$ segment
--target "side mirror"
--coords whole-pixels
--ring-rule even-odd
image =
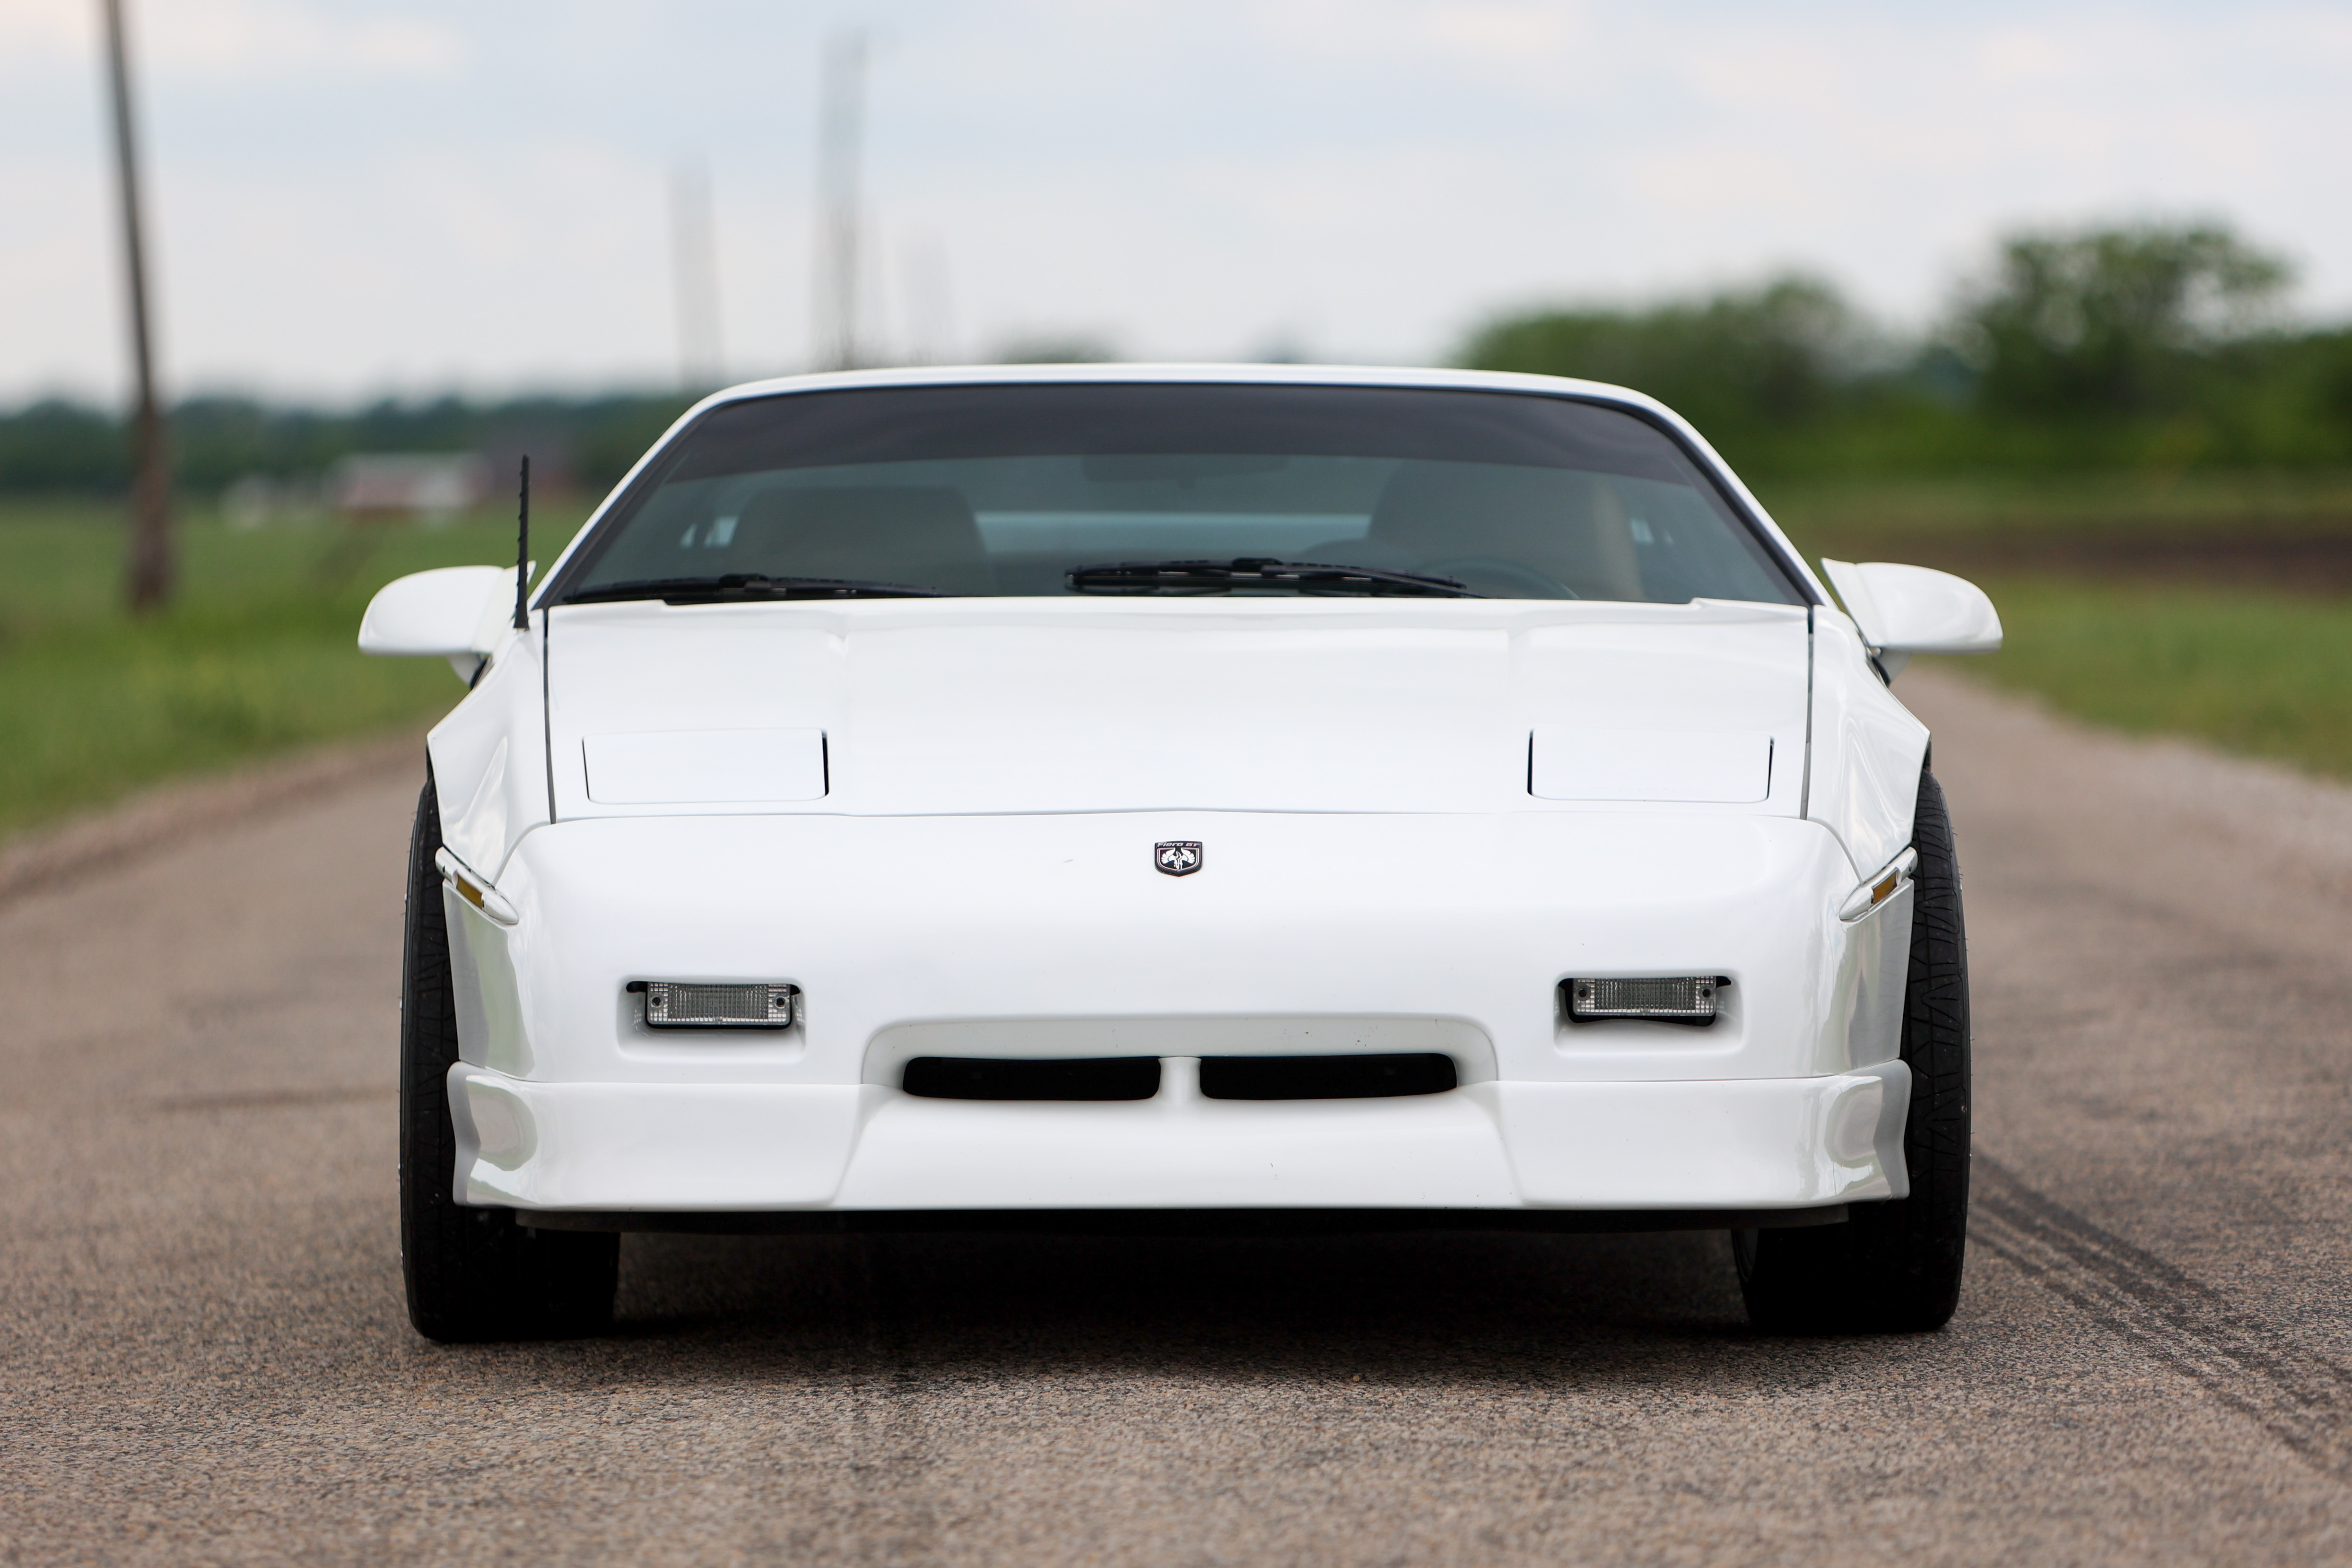
[[[1822,570],[1890,680],[1915,654],[1987,654],[2001,648],[2003,633],[1998,614],[1988,596],[1973,584],[1953,574],[1923,567],[1883,563],[1855,563],[1822,559]]]
[[[516,578],[513,567],[464,566],[432,570],[398,578],[377,592],[365,612],[357,641],[361,651],[373,656],[446,657],[462,679],[470,679],[511,628]]]

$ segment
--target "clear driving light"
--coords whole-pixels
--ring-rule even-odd
[[[1709,1024],[1717,1017],[1717,989],[1729,982],[1720,976],[1689,976],[1665,978],[1572,979],[1566,982],[1571,1016],[1580,1020],[1633,1018]]]
[[[794,1023],[799,989],[791,984],[642,982],[632,983],[626,989],[643,994],[645,1024],[656,1028],[785,1028]]]

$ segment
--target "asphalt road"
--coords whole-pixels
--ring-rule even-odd
[[[2307,1563],[2352,1561],[2352,1319],[2346,1311],[2352,970],[2352,795],[2181,750],[2095,738],[1923,674],[1897,687],[1935,726],[1968,879],[1979,1043],[1979,1196],[1965,1301],[1950,1330],[1928,1336],[1797,1342],[1747,1330],[1721,1237],[1435,1237],[1236,1243],[900,1237],[628,1239],[615,1334],[549,1346],[442,1348],[412,1334],[399,1303],[392,1121],[400,879],[415,767],[277,798],[0,894],[0,1561],[126,1563],[470,1561],[1166,1563]]]

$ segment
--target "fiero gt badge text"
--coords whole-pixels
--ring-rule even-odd
[[[1198,841],[1166,841],[1155,845],[1155,864],[1158,870],[1171,876],[1185,876],[1199,870],[1202,863],[1202,844]]]

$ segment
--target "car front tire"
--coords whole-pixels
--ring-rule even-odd
[[[1970,1135],[1970,1032],[1966,945],[1958,871],[1945,797],[1933,774],[1922,772],[1915,819],[1914,912],[1899,1055],[1913,1075],[1904,1144],[1911,1194],[1902,1200],[1855,1205],[1846,1223],[1822,1226],[1734,1232],[1734,1250],[1748,1312],[1756,1327],[1777,1332],[1916,1331],[1938,1329],[1954,1315],[1961,1281],[1968,1214]]]
[[[408,868],[402,1005],[399,1171],[403,1263],[410,1320],[418,1332],[436,1341],[458,1342],[575,1337],[599,1332],[609,1325],[617,1276],[618,1235],[535,1230],[520,1226],[509,1209],[460,1205],[454,1198],[456,1140],[447,1100],[446,1074],[459,1054],[447,925],[436,856],[442,843],[436,791],[429,774],[416,813]]]

